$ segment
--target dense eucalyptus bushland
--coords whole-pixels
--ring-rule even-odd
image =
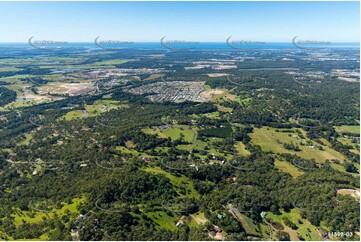
[[[77,232],[80,240],[209,240],[208,232],[213,229],[213,224],[221,227],[229,240],[241,240],[260,239],[261,212],[271,212],[276,215],[283,211],[288,212],[295,209],[314,226],[324,225],[332,231],[356,231],[359,227],[359,203],[354,197],[337,194],[338,189],[354,189],[360,187],[356,164],[360,157],[339,141],[342,136],[336,132],[334,125],[356,125],[359,115],[359,86],[354,83],[342,83],[331,77],[314,86],[302,86],[292,80],[292,76],[281,71],[260,70],[263,68],[312,68],[326,71],[335,68],[357,68],[353,62],[318,61],[236,61],[237,69],[230,69],[231,81],[225,77],[210,78],[203,73],[217,73],[213,68],[187,70],[183,68],[193,61],[199,61],[209,58],[223,58],[231,60],[238,53],[202,52],[183,51],[166,53],[164,58],[152,59],[143,56],[144,52],[140,50],[124,50],[85,58],[78,65],[93,64],[102,60],[135,59],[115,66],[119,68],[162,68],[166,70],[168,80],[201,80],[213,88],[225,88],[240,99],[233,100],[224,98],[216,102],[151,103],[144,95],[134,95],[122,90],[142,83],[133,83],[107,89],[101,85],[100,92],[93,95],[84,95],[48,103],[1,112],[0,131],[0,239],[36,239],[46,232],[50,240],[72,240],[71,234]],[[284,143],[285,147],[297,153],[295,155],[266,152],[252,142],[251,135],[254,129],[263,126],[275,127],[279,133],[289,131],[296,127],[304,129],[305,133],[296,133],[321,144],[325,140],[330,143],[330,147],[346,156],[349,162],[325,160],[322,164],[307,159],[307,167],[296,177],[281,171],[274,163],[280,160],[292,166],[298,158],[299,147],[291,143]],[[67,121],[61,118],[71,110],[84,110],[84,105],[92,105],[99,99],[118,101],[128,105],[124,108],[114,109],[97,115]],[[177,139],[167,138],[144,132],[145,128],[170,126],[176,123],[194,131],[197,141],[206,142],[205,146],[193,147],[193,142],[186,141],[184,135]],[[257,234],[247,234],[245,228],[228,212],[228,204],[233,204],[257,225]],[[172,231],[173,223],[198,212],[203,214],[208,221],[205,225],[193,226],[187,223]],[[60,214],[44,212],[39,216],[33,205],[44,203],[56,211],[73,204],[78,199],[83,199],[73,210],[67,209]],[[1,72],[3,76],[26,74],[38,75],[50,72],[34,66],[10,73]],[[14,92],[0,86],[1,101],[5,104],[15,100]],[[242,156],[235,151],[236,142],[242,142],[250,155]],[[37,85],[45,85],[49,80],[41,78],[24,79]],[[37,219],[37,223],[30,223],[19,215],[24,211],[28,217]],[[344,165],[346,173],[336,170],[332,165],[337,163]],[[284,218],[283,223],[293,229],[299,226]],[[289,235],[283,232],[277,234],[279,239],[287,239]],[[72,56],[68,50],[59,50],[62,56]],[[154,49],[147,54],[156,55],[165,53]],[[218,106],[232,108],[230,112],[220,111]],[[24,144],[25,134],[31,135],[30,141]],[[160,224],[165,217],[171,224]],[[176,65],[168,65],[175,60],[180,62]],[[216,118],[209,115],[217,113]],[[249,68],[260,68],[255,71]]]

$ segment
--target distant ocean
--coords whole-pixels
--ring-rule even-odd
[[[205,42],[185,44],[173,44],[165,43],[166,46],[164,46],[159,42],[135,42],[130,44],[108,45],[101,44],[106,48],[115,49],[144,49],[163,50],[170,49],[174,48],[174,50],[180,49],[199,50],[215,50],[219,49],[226,50],[235,50],[238,48],[246,50],[265,49],[275,50],[280,49],[300,49],[294,45],[290,41],[289,43],[283,42],[273,42],[257,44],[231,44],[237,48],[235,48],[230,47],[227,43],[217,42]],[[306,48],[323,49],[360,49],[360,43],[332,43],[330,44],[316,44],[298,45]],[[101,50],[101,48],[94,43],[72,43],[70,42],[59,46],[63,48],[83,48],[88,50]],[[0,48],[9,48],[34,49],[28,43],[0,43]],[[45,47],[51,47],[51,45],[40,45]]]

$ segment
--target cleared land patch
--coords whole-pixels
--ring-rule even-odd
[[[117,65],[125,63],[129,61],[130,60],[118,59],[116,60],[107,60],[96,62],[95,65],[101,65],[99,66],[106,65]]]
[[[64,119],[64,118],[68,121],[70,121],[76,119],[84,118],[89,117],[93,117],[110,110],[124,108],[128,108],[129,106],[130,105],[123,103],[118,102],[120,101],[106,100],[98,100],[91,105],[85,105],[85,109],[83,110],[74,110],[70,111],[65,115],[60,118],[60,119]]]
[[[321,236],[319,234],[316,229],[317,229],[317,227],[313,225],[307,220],[302,218],[299,211],[297,209],[293,209],[288,213],[284,212],[286,211],[281,210],[281,214],[280,215],[276,215],[270,212],[267,212],[267,214],[266,218],[272,220],[272,222],[276,222],[281,224],[284,228],[283,232],[284,231],[290,234],[291,240],[301,240],[297,237],[300,235],[301,236],[306,240],[318,241],[322,240]],[[282,217],[287,217],[290,221],[297,225],[298,229],[294,230],[284,224]],[[299,222],[300,220],[302,223],[301,225]]]
[[[360,126],[352,125],[344,125],[340,126],[335,126],[335,130],[339,133],[350,133],[360,135]]]
[[[359,141],[358,140],[355,144],[353,141],[355,140],[348,137],[340,137],[336,139],[338,140],[338,141],[345,145],[353,147],[350,151],[356,154],[360,154],[359,145],[358,146]]]
[[[176,217],[173,217],[167,214],[166,212],[162,211],[156,211],[154,212],[146,212],[146,215],[156,223],[156,225],[162,228],[172,231],[176,231],[177,229],[177,227],[175,226],[177,219]]]
[[[282,161],[276,160],[274,164],[281,172],[289,173],[291,176],[295,178],[303,174],[304,172],[299,170],[299,169],[291,164],[285,161]]]
[[[53,82],[42,86],[38,88],[40,94],[67,94],[71,96],[79,95],[82,94],[90,92],[95,90],[95,88],[92,83],[61,83]]]
[[[236,151],[240,154],[244,156],[247,156],[251,154],[250,151],[247,150],[245,144],[241,142],[236,142]]]
[[[159,167],[148,167],[143,170],[155,174],[159,174],[164,176],[168,178],[175,188],[175,189],[180,195],[180,197],[184,197],[191,198],[189,197],[199,198],[200,194],[194,189],[193,182],[187,177],[183,175],[176,176],[164,170]],[[179,192],[182,188],[186,190],[188,194],[183,194]]]
[[[14,218],[14,223],[16,227],[19,227],[23,222],[24,221],[27,223],[31,223],[31,224],[40,222],[44,216],[50,218],[51,218],[56,214],[60,217],[64,215],[66,210],[68,210],[72,213],[78,213],[77,207],[80,203],[85,201],[84,197],[80,198],[77,198],[73,199],[71,204],[62,203],[62,207],[60,209],[52,208],[50,212],[31,211],[23,211],[19,209],[16,209],[13,214]]]
[[[348,195],[349,195],[357,199],[360,199],[360,192],[359,190],[349,189],[339,189],[338,191],[337,189],[337,194]]]
[[[190,142],[194,141],[193,140],[194,134],[190,129],[189,131],[188,126],[184,125],[180,125],[182,126],[173,127],[169,127],[161,130],[159,127],[146,128],[142,131],[148,134],[150,134],[157,135],[162,138],[168,138],[168,137],[174,140],[178,139],[183,135],[185,141]]]
[[[327,146],[322,146],[323,150],[318,149],[321,145],[307,138],[301,139],[296,132],[288,132],[287,130],[283,130],[285,132],[276,132],[275,128],[264,127],[260,128],[254,128],[254,132],[250,134],[253,144],[261,146],[262,150],[267,152],[282,153],[286,153],[300,156],[301,158],[308,159],[315,159],[319,163],[323,163],[327,159],[336,159],[342,162],[347,158],[340,153],[334,150]],[[283,144],[289,144],[292,143],[296,145],[302,150],[301,151],[297,151],[286,149]],[[296,130],[296,127],[291,130]],[[282,131],[280,128],[279,131]],[[302,142],[304,143],[302,146]]]

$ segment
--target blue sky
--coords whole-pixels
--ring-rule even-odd
[[[228,36],[233,36],[233,39],[273,42],[288,42],[295,36],[299,36],[299,39],[338,42],[359,42],[360,30],[360,10],[359,2],[0,2],[0,42],[25,42],[33,35],[34,39],[75,42],[93,42],[98,35],[104,40],[116,40],[142,42],[158,42],[165,34],[168,39],[207,42],[224,42]]]

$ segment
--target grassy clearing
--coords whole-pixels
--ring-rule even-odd
[[[240,102],[240,103],[245,104],[253,100],[251,99],[253,98],[243,98],[245,99],[241,99]]]
[[[93,117],[110,110],[123,108],[127,108],[130,106],[127,104],[121,104],[117,101],[109,100],[98,100],[91,105],[85,105],[85,110],[74,110],[70,111],[65,115],[59,118],[60,119],[64,119],[67,121],[71,121],[71,120],[83,118],[88,117]]]
[[[91,92],[95,90],[95,88],[93,84],[89,81],[88,82],[74,83],[58,81],[53,81],[39,87],[38,88],[38,93],[44,95],[51,93],[60,94],[78,95]]]
[[[340,137],[336,139],[338,140],[338,141],[345,145],[351,146],[355,146],[357,144],[353,143],[352,144],[352,139],[343,137]]]
[[[281,210],[281,214],[280,215],[276,215],[270,212],[268,212],[266,218],[270,219],[274,222],[282,223],[281,224],[285,227],[284,231],[290,234],[291,240],[299,240],[298,235],[302,236],[305,240],[316,241],[321,241],[322,239],[316,229],[317,227],[311,224],[308,220],[304,219],[302,219],[298,210],[297,209],[293,209],[288,213],[287,213]],[[286,217],[291,221],[298,226],[298,230],[294,230],[284,224],[282,218]],[[299,222],[300,220],[302,223],[301,225]]]
[[[213,147],[212,142],[221,141],[224,139],[214,137],[213,139],[212,137],[210,142],[200,141],[202,140],[196,140],[194,147],[194,148],[200,150],[204,150],[207,146],[209,149],[207,151],[209,154],[218,156],[223,154],[218,151],[218,150]],[[205,158],[206,156],[202,157],[204,156],[199,155],[200,157]]]
[[[200,224],[195,220],[193,216],[187,216],[189,217],[185,217],[187,218],[186,223],[187,221],[190,228],[200,227]]]
[[[136,156],[140,155],[141,154],[137,151],[133,149],[130,149],[126,147],[121,146],[117,146],[116,149],[117,150],[122,152],[122,153],[135,155]]]
[[[20,209],[15,210],[14,217],[14,224],[17,228],[23,224],[25,221],[25,223],[34,224],[41,222],[48,219],[52,219],[56,214],[59,218],[60,217],[64,216],[67,212],[78,215],[79,211],[78,211],[77,207],[80,203],[85,201],[84,197],[80,198],[75,198],[73,199],[71,204],[62,203],[63,206],[59,209],[57,209],[53,208],[51,211],[47,212],[40,212],[32,210],[30,211],[24,211],[18,210]],[[39,238],[32,239],[30,240],[39,241],[44,241],[49,240],[49,237],[48,232],[50,231],[44,231],[42,235],[39,236]],[[22,239],[26,241],[30,239]],[[71,223],[71,221],[68,222]]]
[[[289,173],[291,176],[295,178],[303,174],[305,173],[302,171],[301,171],[291,164],[285,161],[282,161],[276,160],[274,164],[281,172]]]
[[[6,232],[0,231],[0,232],[0,241],[4,241],[15,240],[10,236],[5,233]]]
[[[337,194],[345,195],[349,195],[354,198],[356,199],[360,199],[360,189],[357,190],[353,189],[339,189],[338,191],[337,189]]]
[[[183,175],[180,175],[176,176],[164,170],[159,167],[148,167],[143,170],[155,174],[159,174],[164,176],[168,178],[174,187],[177,192],[179,193],[181,198],[185,197],[190,198],[190,197],[199,198],[200,194],[194,189],[193,182],[187,177]],[[185,189],[187,194],[181,194],[180,192],[181,188]]]
[[[31,224],[38,223],[43,220],[43,217],[48,218],[52,218],[56,214],[60,217],[64,215],[67,209],[68,211],[69,209],[70,213],[78,213],[77,207],[80,203],[85,201],[84,197],[80,198],[75,198],[71,201],[74,203],[70,204],[62,203],[63,206],[59,209],[55,209],[55,208],[48,212],[28,211],[23,211],[19,209],[15,210],[15,213],[13,214],[14,218],[14,223],[16,227],[19,227],[23,222],[24,221]]]
[[[161,211],[157,211],[155,212],[150,212],[146,213],[147,217],[148,217],[153,220],[156,224],[158,226],[165,229],[172,231],[176,231],[177,229],[177,227],[175,225],[178,220],[177,218],[170,216],[165,212]]]
[[[122,59],[118,59],[116,60],[108,60],[96,62],[95,65],[117,65],[125,63],[129,61],[129,60]]]
[[[19,145],[29,145],[31,140],[33,137],[33,135],[29,133],[26,133],[25,135],[25,139],[22,141],[17,144]]]
[[[351,151],[352,153],[360,155],[360,151],[357,149],[350,149],[350,153]]]
[[[158,129],[160,128],[154,127],[152,128],[143,128],[142,131],[147,134],[154,135],[156,135],[162,138],[168,138]]]
[[[205,142],[200,140],[196,140],[194,144],[195,145],[190,144],[184,145],[179,145],[176,147],[177,149],[191,151],[193,147],[193,149],[201,150],[205,150],[205,147],[208,147],[207,153],[213,156],[224,156],[228,159],[230,159],[234,156],[233,155],[227,154],[226,155],[223,153],[217,150],[212,144],[213,141],[220,141],[223,139],[219,138],[214,138],[216,137],[210,139],[212,140],[208,142]],[[202,159],[208,158],[207,157],[207,155],[202,155],[199,153],[194,153],[194,155]]]
[[[24,101],[18,101],[12,102],[2,107],[0,107],[0,111],[5,111],[10,109],[14,109],[23,107],[27,107],[35,105],[46,102],[45,100],[34,100],[28,101],[30,100],[26,100]]]
[[[69,121],[82,118],[84,115],[84,111],[80,110],[75,110],[68,112],[66,115],[58,119],[66,118],[64,119],[67,121]]]
[[[126,147],[130,149],[134,149],[136,146],[133,141],[126,141],[125,144]]]
[[[348,146],[352,146],[353,147],[350,151],[356,154],[360,154],[359,148],[358,148],[357,144],[352,142],[353,140],[350,138],[343,137],[340,137],[336,139],[343,144]]]
[[[323,163],[327,159],[337,159],[343,162],[346,158],[345,156],[327,146],[321,146],[324,150],[319,150],[317,147],[321,145],[307,138],[303,139],[300,138],[297,133],[285,132],[276,132],[276,128],[261,127],[263,128],[255,128],[251,136],[253,144],[261,146],[262,150],[267,152],[282,153],[287,153],[297,155],[305,159],[315,159],[319,163]],[[291,142],[299,146],[302,151],[296,151],[285,149],[283,145],[285,143],[291,143]],[[301,145],[301,142],[308,142],[307,141],[313,144],[309,146]],[[296,128],[292,129],[296,131]],[[302,132],[300,128],[299,130]]]
[[[163,74],[151,74],[150,76],[144,79],[144,81],[149,81],[157,79],[165,75]]]
[[[113,109],[128,108],[129,106],[128,104],[120,103],[119,101],[109,100],[98,100],[92,105],[86,105],[85,107],[88,112],[90,116],[95,116],[102,113],[103,112],[113,110]]]
[[[239,96],[230,93],[226,90],[222,89],[221,90],[225,92],[217,94],[212,94],[211,101],[214,102],[221,103],[225,101],[235,101],[240,103],[241,100]]]
[[[217,104],[216,104],[218,111],[223,112],[229,113],[232,112],[233,109],[231,108],[225,107],[221,105]]]
[[[170,137],[173,140],[179,139],[181,136],[182,133],[184,136],[184,140],[188,142],[192,142],[194,135],[194,134],[190,129],[189,131],[188,126],[184,125],[179,126],[181,127],[175,127],[169,128],[165,130],[161,131],[158,127],[148,128],[142,129],[143,131],[144,132],[148,134],[157,135],[162,138],[166,138]]]
[[[258,235],[259,233],[257,231],[257,226],[253,221],[252,219],[241,213],[240,214],[242,225],[242,226],[245,230],[247,234],[254,235]]]
[[[162,132],[173,140],[179,139],[181,136],[182,133],[184,136],[184,140],[188,142],[192,142],[194,135],[194,134],[190,129],[189,131],[188,126],[184,125],[181,125],[181,127],[174,128],[170,128]]]
[[[4,81],[8,80],[19,79],[30,77],[32,77],[32,75],[24,74],[20,74],[18,75],[11,76],[7,77],[4,77],[0,78],[0,80]]]
[[[352,125],[343,125],[341,126],[336,126],[334,127],[337,132],[340,133],[350,133],[360,135],[360,126]]]
[[[205,214],[201,212],[198,212],[198,213],[191,215],[192,219],[199,225],[202,225],[209,221],[205,216]]]
[[[260,225],[259,223],[260,230],[262,234],[262,237],[267,238],[268,241],[271,241],[272,239],[268,237],[270,237],[270,233],[268,228],[266,224],[262,223]]]
[[[203,114],[196,114],[198,115],[194,114],[188,116],[192,118],[195,119],[199,119],[201,117],[206,117],[212,119],[220,119],[220,112],[218,111],[214,111],[216,112],[211,112]]]
[[[48,67],[48,68],[57,66],[55,64],[61,63],[70,64],[75,64],[85,60],[85,58],[81,56],[73,57],[63,57],[57,56],[59,57],[51,56],[52,57],[46,56],[34,56],[36,57],[26,58],[22,58],[24,57],[18,58],[9,58],[1,59],[0,61],[0,65],[8,65],[13,66],[30,64],[31,65],[35,63],[40,63],[44,62],[43,67]],[[49,63],[53,63],[54,65],[55,66],[50,65],[49,67]]]
[[[168,147],[156,147],[155,150],[157,152],[163,152],[167,153],[168,152],[170,148]]]
[[[208,220],[205,218],[203,213],[197,213],[188,217],[186,216],[179,217],[177,216],[170,216],[165,212],[161,211],[158,211],[154,212],[146,212],[146,215],[156,223],[156,226],[172,231],[176,231],[178,229],[176,226],[177,221],[182,220],[182,221],[187,223],[189,227],[197,227],[201,224],[203,224]]]
[[[20,69],[21,68],[13,67],[0,67],[0,72],[6,72],[15,71],[19,71]]]
[[[247,156],[251,154],[246,148],[245,144],[241,142],[236,142],[236,147],[235,147],[237,152],[242,155],[245,156]]]

